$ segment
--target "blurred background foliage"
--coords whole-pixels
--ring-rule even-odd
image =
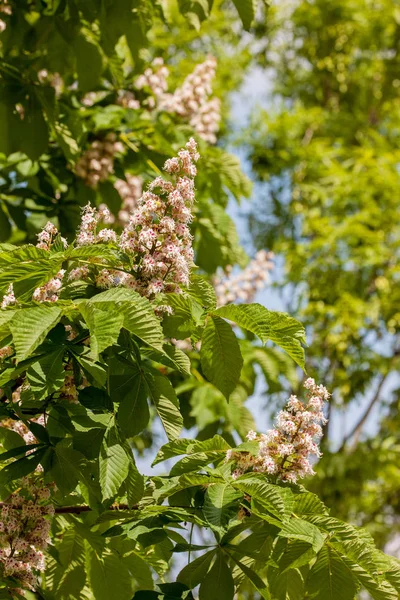
[[[280,307],[303,321],[308,330],[307,372],[332,390],[331,424],[326,428],[317,478],[307,483],[331,508],[331,514],[368,527],[381,547],[394,540],[400,527],[399,412],[399,240],[400,10],[395,0],[297,0],[274,2],[266,12],[266,3],[249,0],[224,1],[80,0],[18,0],[18,9],[3,17],[8,27],[1,33],[0,160],[0,242],[11,243],[34,242],[36,234],[50,218],[68,239],[74,236],[82,205],[106,203],[116,213],[122,202],[113,184],[130,173],[148,181],[158,174],[164,162],[193,132],[187,122],[173,114],[153,111],[143,104],[136,110],[117,104],[120,90],[130,91],[143,100],[132,84],[156,56],[161,56],[170,69],[169,86],[172,92],[209,53],[219,59],[214,94],[222,100],[222,121],[217,145],[201,144],[202,163],[197,180],[196,231],[196,263],[209,276],[231,264],[243,267],[248,259],[226,210],[230,199],[252,198],[247,221],[255,247],[273,250],[277,256],[274,286],[279,294]],[[215,389],[199,380],[178,393],[187,429],[201,440],[215,433],[242,438],[256,424],[245,402],[258,388],[266,391],[267,409],[282,402],[282,391],[297,393],[302,377],[278,350],[256,348],[243,339],[244,366],[241,381],[228,406]],[[227,152],[235,125],[230,116],[231,92],[244,93],[261,78],[272,86],[268,98],[258,98],[267,109],[252,110],[250,123],[240,134],[240,152],[246,151],[254,192],[236,157]],[[76,163],[94,140],[102,140],[112,131],[124,147],[115,154],[114,172],[95,189],[75,174]],[[139,450],[151,445],[153,433],[148,431],[136,441]],[[243,599],[253,598],[243,590]]]
[[[270,11],[268,20],[258,24],[256,36],[259,44],[255,60],[265,74],[273,77],[272,100],[267,110],[256,111],[246,135],[242,135],[258,186],[256,204],[249,217],[250,227],[260,247],[265,245],[284,259],[284,269],[278,274],[276,285],[282,293],[283,306],[302,319],[308,330],[308,370],[333,390],[331,421],[325,432],[323,458],[318,467],[318,475],[310,484],[339,517],[367,525],[381,545],[395,537],[400,525],[399,414],[399,244],[400,238],[399,205],[400,12],[397,2],[360,0],[304,1],[277,3]]]

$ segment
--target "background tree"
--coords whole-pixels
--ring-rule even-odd
[[[249,154],[256,177],[265,184],[250,222],[262,246],[266,246],[284,257],[285,269],[277,282],[290,311],[301,316],[309,335],[309,371],[328,382],[335,392],[330,407],[333,426],[326,426],[324,442],[324,459],[313,487],[333,508],[334,514],[368,525],[382,546],[399,530],[399,474],[396,464],[399,445],[398,424],[399,313],[398,308],[399,246],[398,202],[399,176],[399,134],[398,119],[400,98],[399,63],[400,22],[397,3],[342,0],[327,2],[294,2],[270,11],[266,29],[260,25],[260,34],[265,43],[260,64],[275,69],[274,93],[279,105],[254,119]],[[376,437],[371,435],[373,421],[381,421]]]
[[[318,442],[329,392],[309,377],[301,394],[292,395],[271,431],[258,434],[246,401],[254,392],[257,372],[261,370],[272,393],[295,384],[296,367],[304,369],[304,326],[287,314],[272,311],[251,301],[268,276],[271,256],[261,250],[249,264],[226,208],[229,199],[249,196],[250,186],[236,158],[215,145],[225,93],[240,83],[252,38],[243,37],[234,4],[247,28],[257,8],[252,0],[228,3],[186,2],[59,2],[1,3],[2,55],[2,211],[4,243],[0,247],[0,382],[1,456],[0,595],[5,598],[108,600],[187,599],[213,600],[260,597],[273,600],[308,598],[352,600],[362,587],[378,600],[398,600],[399,564],[376,549],[369,534],[330,516],[324,504],[298,482],[313,471],[310,460],[319,456]],[[135,460],[146,446],[151,447],[155,465],[169,462],[158,475],[142,473]],[[217,78],[215,57],[206,55],[215,47],[219,62]],[[202,37],[188,28],[202,23]]]

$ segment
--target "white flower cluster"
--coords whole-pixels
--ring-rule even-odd
[[[59,297],[62,287],[62,281],[64,277],[66,271],[62,269],[56,274],[57,275],[44,285],[38,288],[36,288],[33,294],[32,299],[37,302],[54,302],[58,301]]]
[[[7,308],[7,307],[15,304],[16,302],[16,298],[14,294],[13,288],[13,284],[9,284],[6,294],[4,295],[2,300],[1,307],[3,309]]]
[[[99,182],[106,181],[110,175],[114,172],[114,160],[115,154],[124,151],[124,147],[122,143],[118,141],[116,134],[109,132],[103,140],[96,140],[91,144],[89,149],[82,154],[75,167],[75,171],[78,176],[83,179],[88,187],[96,188]]]
[[[13,355],[14,351],[12,347],[8,345],[1,348],[0,349],[0,362],[9,357]]]
[[[102,269],[96,273],[87,266],[78,266],[69,273],[69,280],[87,279],[91,276],[98,287],[107,288],[119,286],[128,287],[137,291],[142,295],[153,298],[155,294],[162,292],[180,292],[181,286],[188,286],[190,269],[193,263],[192,237],[188,226],[192,218],[191,207],[194,201],[194,178],[197,172],[195,163],[199,158],[196,143],[192,138],[176,157],[166,161],[164,168],[173,181],[158,176],[137,201],[137,208],[130,216],[129,221],[119,237],[110,229],[97,230],[100,219],[105,215],[88,204],[84,209],[76,243],[81,246],[104,242],[117,243],[120,249],[130,256],[132,267],[128,272],[123,269]],[[133,197],[129,196],[132,203]]]
[[[12,14],[12,8],[9,3],[8,0],[1,0],[0,3],[0,14],[5,14],[3,15],[11,16]],[[1,33],[6,30],[7,24],[4,20],[0,18],[0,33]]]
[[[145,102],[151,109],[156,107],[163,99],[168,88],[167,78],[169,74],[168,68],[164,64],[162,57],[157,57],[152,61],[152,66],[146,69],[143,74],[138,77],[134,83],[135,88],[140,90],[142,89],[150,91],[154,96],[154,98],[150,96]]]
[[[215,143],[221,117],[220,112],[220,102],[218,98],[208,99],[212,93],[212,82],[215,76],[217,63],[215,57],[209,57],[202,63],[196,66],[193,72],[185,80],[181,87],[176,90],[174,94],[166,94],[159,96],[158,109],[177,114],[188,120],[191,125],[201,138],[210,143]]]
[[[118,220],[122,225],[126,225],[129,221],[131,215],[137,207],[139,199],[142,195],[142,179],[139,177],[129,173],[125,173],[126,180],[118,179],[114,184],[115,189],[117,190],[122,200],[121,208],[118,214]]]
[[[225,269],[226,277],[218,276],[214,278],[213,282],[217,297],[217,302],[218,306],[222,306],[228,303],[242,302],[247,303],[253,302],[257,291],[263,289],[269,280],[269,274],[273,268],[273,253],[262,250],[256,253],[256,257],[237,275],[232,275],[232,266]]]
[[[140,102],[137,100],[132,92],[127,90],[119,90],[118,93],[116,103],[124,108],[127,108],[136,110],[140,108]]]
[[[300,478],[315,474],[309,459],[310,456],[322,456],[316,441],[322,434],[321,424],[327,423],[322,410],[324,403],[331,396],[323,385],[316,385],[314,379],[310,378],[303,383],[306,390],[307,402],[303,404],[294,394],[290,397],[285,410],[280,411],[277,418],[277,426],[266,433],[259,435],[255,431],[250,431],[247,436],[248,441],[257,441],[259,445],[259,451],[257,456],[244,452],[227,451],[227,460],[235,461],[235,469],[231,475],[236,478],[248,471],[262,472],[277,477],[282,480],[294,483]]]
[[[0,561],[5,577],[13,577],[21,587],[20,594],[24,589],[33,590],[37,587],[39,573],[44,571],[45,563],[43,550],[48,547],[51,522],[51,518],[54,514],[54,507],[49,502],[51,495],[50,487],[36,483],[33,479],[24,478],[21,488],[18,493],[13,493],[3,505],[1,509],[0,530]]]
[[[38,240],[36,247],[49,251],[51,247],[59,233],[57,229],[49,220],[45,226],[39,234],[37,234]],[[64,247],[64,248],[68,248],[68,244],[66,239],[60,236],[60,239]]]
[[[167,79],[169,72],[162,59],[158,57],[153,61],[152,66],[146,69],[144,73],[137,78],[134,85],[138,89],[143,89],[153,94],[143,102],[150,108],[177,114],[189,122],[192,127],[201,138],[210,143],[215,143],[221,117],[220,112],[220,102],[218,98],[210,98],[212,91],[212,82],[215,76],[217,63],[215,57],[209,57],[202,63],[196,66],[193,72],[184,81],[181,87],[176,90],[173,94],[168,92],[168,86]]]

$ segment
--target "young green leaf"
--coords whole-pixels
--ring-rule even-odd
[[[106,433],[101,446],[99,460],[100,484],[103,500],[107,500],[113,498],[117,493],[122,484],[128,476],[130,463],[130,460],[124,448],[119,444],[113,425]]]
[[[305,343],[305,331],[303,325],[292,317],[285,313],[275,311],[271,311],[259,304],[244,304],[240,305],[230,305],[222,306],[212,313],[235,322],[235,323],[241,327],[250,331],[259,337],[264,344],[269,339],[285,350],[298,365],[304,369],[305,362],[304,353],[301,343]]]
[[[55,306],[38,306],[33,308],[21,309],[15,312],[14,316],[10,323],[10,328],[12,335],[18,361],[20,362],[28,358],[45,339],[47,335],[51,330],[57,324],[61,317],[61,310]]]
[[[216,561],[201,583],[199,591],[199,600],[233,600],[234,594],[234,582],[224,556],[220,550],[217,555]]]
[[[208,380],[216,386],[224,395],[229,401],[229,396],[235,388],[239,380],[243,362],[238,341],[229,324],[219,317],[211,315],[208,320],[206,327],[203,333],[201,351],[201,366]]]

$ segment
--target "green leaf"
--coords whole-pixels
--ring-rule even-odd
[[[264,600],[271,600],[271,597],[268,586],[255,571],[247,566],[242,562],[238,560],[232,555],[230,556],[244,574],[251,582],[255,588],[259,593]]]
[[[308,543],[311,545],[315,552],[319,552],[324,543],[325,537],[316,526],[302,519],[292,518],[289,522],[285,524],[279,534],[281,537],[285,537],[291,539],[297,539]]]
[[[239,380],[243,363],[239,345],[230,325],[217,316],[210,315],[202,337],[201,354],[200,352],[202,369],[208,380],[216,386],[224,395],[228,400],[230,395],[235,388]]]
[[[6,451],[14,449],[19,447],[23,445],[24,441],[22,437],[16,432],[1,425],[1,420],[0,422],[0,442],[3,447]]]
[[[17,310],[13,318],[10,322],[10,328],[12,335],[18,361],[20,362],[28,358],[45,339],[47,335],[60,319],[61,315],[61,310],[55,306],[39,306],[37,307]]]
[[[179,403],[174,389],[169,379],[154,371],[151,373],[146,370],[145,375],[146,381],[148,385],[150,396],[154,403],[159,416],[169,440],[173,440],[179,436],[183,426],[183,418],[179,409]]]
[[[0,485],[6,485],[16,479],[20,479],[34,471],[43,458],[46,452],[46,448],[39,448],[28,456],[22,458],[9,464],[0,471]]]
[[[203,510],[205,516],[209,524],[217,529],[222,529],[226,527],[230,519],[237,515],[239,507],[239,500],[243,498],[243,494],[237,491],[228,483],[222,484],[217,483],[209,485],[206,492],[204,501]]]
[[[306,591],[310,598],[329,600],[354,600],[359,587],[349,568],[336,552],[328,546],[324,546],[317,556],[317,560],[311,569],[308,577],[306,581]]]
[[[66,374],[63,363],[64,347],[61,347],[40,359],[39,361],[31,365],[27,371],[27,375],[30,386],[34,394],[35,398],[41,400],[61,388],[64,382]]]
[[[216,308],[217,302],[216,295],[215,291],[213,287],[207,280],[200,276],[192,275],[190,283],[188,290],[188,294],[201,306],[206,310],[212,310]]]
[[[158,452],[151,466],[153,466],[170,458],[184,454],[185,454],[188,446],[193,443],[193,440],[189,438],[182,438],[173,440],[162,446]]]
[[[100,484],[103,500],[112,499],[117,493],[122,484],[128,476],[129,472],[130,460],[124,448],[118,443],[115,429],[112,425],[107,431],[102,443],[99,459]]]
[[[211,569],[201,583],[199,591],[199,600],[233,600],[234,594],[234,583],[231,572],[227,565],[222,552],[219,552],[215,562]]]
[[[133,456],[130,462],[128,475],[125,483],[126,487],[127,498],[129,507],[136,505],[141,499],[144,493],[144,477],[139,472],[134,462]]]
[[[98,458],[105,431],[103,428],[94,428],[84,431],[76,431],[73,436],[73,448],[77,450],[83,454],[86,458],[90,459],[94,459]]]
[[[264,344],[267,340],[271,340],[287,352],[292,359],[303,369],[305,364],[304,353],[301,343],[305,343],[305,331],[303,325],[295,319],[284,313],[275,311],[271,311],[259,304],[227,305],[219,308],[212,313],[235,322],[241,327],[250,331],[259,337]]]
[[[212,561],[215,555],[216,550],[213,549],[192,561],[181,570],[177,577],[177,581],[184,583],[191,589],[195,588],[196,586],[200,584],[206,575],[210,567]]]
[[[186,339],[197,333],[202,323],[203,310],[196,300],[185,294],[181,294],[169,293],[165,301],[174,311],[172,315],[165,314],[163,321],[163,326],[164,332],[167,337],[178,339]]]
[[[82,454],[74,449],[60,443],[56,445],[52,458],[51,477],[56,483],[62,494],[67,494],[73,491],[81,478],[80,464],[83,458]]]
[[[78,395],[79,401],[84,407],[92,411],[113,411],[113,403],[110,397],[104,390],[97,388],[93,386],[90,386],[78,391]]]
[[[122,315],[123,315],[123,325],[125,328],[147,344],[162,352],[163,348],[164,335],[159,321],[155,315],[152,306],[147,299],[132,290],[121,288],[113,288],[95,296],[90,300],[90,304],[107,311],[111,310]]]
[[[124,564],[127,566],[133,578],[136,582],[139,589],[151,589],[153,585],[152,575],[150,567],[145,557],[142,557],[139,553],[135,552],[130,552],[129,554],[124,556],[123,559]]]
[[[131,574],[126,563],[122,561],[118,554],[108,550],[100,557],[93,549],[89,548],[88,553],[88,573],[93,595],[96,600],[126,600],[132,597],[133,590]]]
[[[285,519],[293,505],[287,505],[285,501],[284,489],[256,478],[256,477],[243,478],[240,478],[233,483],[234,487],[247,494],[261,503],[264,508],[265,508],[279,519]]]
[[[58,558],[59,564],[57,564],[53,572],[49,574],[52,582],[51,591],[61,600],[68,600],[81,597],[81,591],[84,586],[86,581],[85,564],[85,556],[84,541],[73,526],[64,532],[61,541],[57,544]],[[48,573],[48,567],[46,573]]]
[[[125,367],[124,372],[119,374],[113,373],[110,377],[110,387],[112,400],[120,402],[117,417],[118,424],[125,437],[132,437],[140,432],[147,426],[150,417],[147,399],[148,392],[143,372],[138,368],[130,367]]]
[[[82,35],[80,35],[75,38],[73,47],[76,57],[76,65],[80,90],[84,92],[93,91],[98,86],[100,77],[102,72],[102,59],[101,54],[97,45],[90,42]]]
[[[123,325],[124,317],[122,313],[108,309],[103,310],[97,307],[89,301],[84,303],[79,303],[79,309],[85,320],[89,329],[90,335],[90,343],[91,353],[94,359],[98,360],[100,354],[108,347],[117,343],[120,331]]]
[[[238,12],[243,24],[244,29],[249,30],[253,21],[255,17],[257,5],[257,0],[232,0]]]

